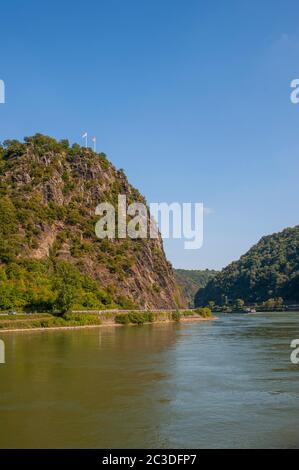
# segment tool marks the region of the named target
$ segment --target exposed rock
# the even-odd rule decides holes
[[[28,257],[39,260],[46,258],[67,260],[79,268],[81,272],[91,277],[104,287],[133,301],[136,306],[152,308],[172,308],[185,305],[177,286],[172,267],[166,259],[161,238],[150,240],[117,240],[97,239],[94,232],[96,220],[95,209],[100,202],[110,202],[116,205],[118,194],[125,194],[129,201],[146,202],[137,189],[131,186],[122,170],[117,171],[103,154],[98,154],[77,145],[71,148],[65,143],[43,136],[37,135],[27,139],[24,144],[14,142],[7,147],[4,154],[5,164],[0,168],[1,182],[5,187],[5,197],[9,197],[16,209],[18,216],[17,241],[13,248],[18,259]]]

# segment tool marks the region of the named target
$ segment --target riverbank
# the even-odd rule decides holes
[[[122,327],[125,325],[114,323],[103,323],[105,324],[92,325],[72,326],[50,327],[21,328],[5,329],[0,329],[0,334],[4,333],[27,332],[38,331],[40,332],[64,330],[90,329],[110,327]],[[201,322],[215,320],[218,318],[216,317],[207,318],[197,317],[191,318],[184,318],[179,321],[183,323],[186,322]],[[176,320],[166,320],[162,321],[149,322],[143,323],[143,325],[167,323],[176,323]],[[129,326],[139,326],[136,324],[129,324]]]
[[[138,325],[160,323],[213,320],[215,318],[209,309],[199,309],[195,310],[160,311],[136,312],[136,311],[121,313],[123,312],[88,313],[70,313],[63,316],[56,316],[49,314],[37,314],[28,316],[23,314],[19,315],[10,315],[0,318],[0,333],[18,332],[27,331],[40,331],[71,330],[83,328],[93,328],[130,325]]]

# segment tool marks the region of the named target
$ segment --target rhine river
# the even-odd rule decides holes
[[[299,448],[299,366],[290,362],[290,342],[299,337],[299,313],[266,313],[251,315],[243,314],[221,315],[215,321],[161,324],[129,327],[108,327],[63,331],[0,333],[0,339],[5,340],[6,364],[0,364],[0,448],[18,448],[218,448],[243,447],[250,448],[270,447]]]

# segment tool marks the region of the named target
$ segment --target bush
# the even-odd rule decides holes
[[[117,304],[121,307],[120,308],[127,310],[136,308],[136,304],[130,299],[126,297],[121,295],[122,296],[118,296],[116,300]]]
[[[212,317],[212,311],[207,307],[201,307],[203,308],[198,308],[194,310],[194,313],[198,315],[199,315],[204,318],[208,318]]]
[[[175,322],[179,322],[181,318],[181,314],[178,310],[172,313],[172,320],[177,321]]]
[[[96,325],[100,325],[101,323],[100,317],[98,315],[88,314],[75,314],[69,313],[61,317],[51,316],[40,318],[33,317],[31,318],[25,315],[9,316],[2,320],[0,320],[0,328],[11,329],[16,329],[41,328],[60,327],[75,326]]]
[[[97,325],[101,324],[101,322],[100,317],[96,314],[88,314],[82,313],[84,314],[72,313],[68,313],[64,314],[63,319],[68,323],[66,324],[76,326],[93,325]]]
[[[181,316],[187,317],[195,315],[194,314],[194,310],[188,311],[190,310],[182,310],[184,311],[180,311]]]
[[[130,322],[129,314],[125,313],[123,314],[119,314],[115,316],[115,322],[119,324],[129,324]]]
[[[115,316],[115,322],[121,324],[136,324],[141,325],[148,322],[154,322],[155,320],[155,315],[151,312],[130,312],[132,313],[127,313],[119,314]]]
[[[148,318],[148,322],[154,322],[156,319],[156,317],[154,313],[152,312],[150,312],[147,314]]]

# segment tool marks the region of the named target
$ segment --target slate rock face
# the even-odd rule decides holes
[[[185,304],[177,285],[171,264],[166,259],[160,235],[157,239],[132,239],[99,240],[95,234],[95,225],[99,217],[95,216],[95,208],[101,202],[110,202],[116,207],[118,194],[126,194],[128,202],[146,202],[138,190],[129,184],[123,171],[115,169],[103,153],[97,154],[76,144],[70,147],[67,140],[59,142],[52,138],[37,134],[35,136],[26,138],[23,143],[16,141],[6,141],[0,149],[0,233],[2,240],[0,244],[0,266],[6,267],[12,263],[21,263],[25,258],[43,261],[48,258],[53,261],[62,260],[73,265],[82,273],[103,288],[108,290],[114,298],[122,297],[128,299],[137,307],[150,308],[174,308]],[[6,224],[6,216],[11,222]]]

